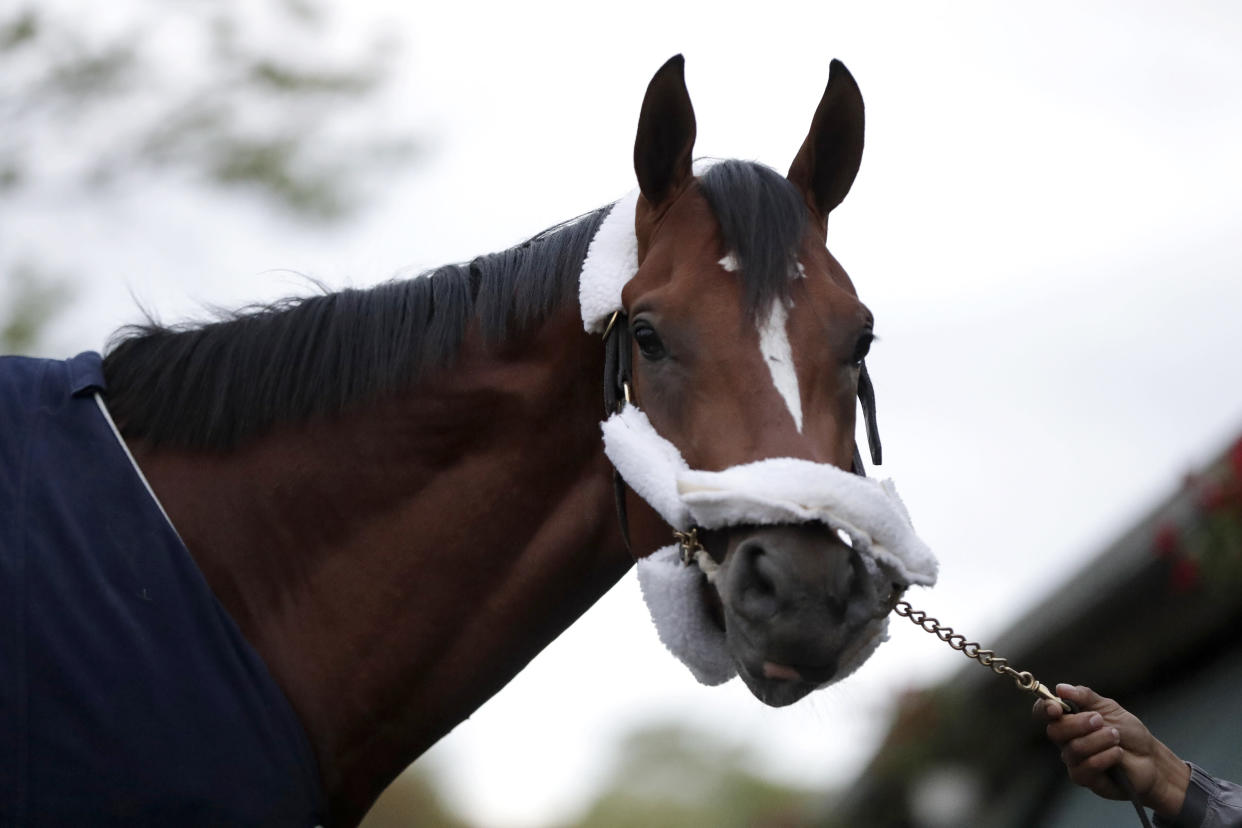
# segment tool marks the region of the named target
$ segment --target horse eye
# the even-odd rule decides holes
[[[859,366],[868,353],[875,337],[872,331],[867,330],[858,338],[852,358],[852,365]]]
[[[644,321],[639,321],[633,326],[632,335],[642,355],[649,360],[657,360],[663,358],[667,353],[664,344],[655,329],[648,323]]]

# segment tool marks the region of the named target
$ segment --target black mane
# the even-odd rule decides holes
[[[431,369],[449,364],[458,354],[468,322],[474,319],[487,342],[496,343],[540,323],[555,309],[575,299],[578,276],[591,239],[610,209],[611,204],[548,230],[513,248],[364,290],[352,289],[245,308],[209,324],[166,326],[153,322],[124,328],[113,338],[104,361],[108,405],[125,437],[185,448],[227,450],[280,424],[339,414],[352,405],[405,390]],[[807,215],[801,199],[791,184],[772,170],[750,162],[728,161],[715,164],[698,181],[720,224],[724,245],[737,256],[745,280],[748,309],[754,314],[785,292]]]

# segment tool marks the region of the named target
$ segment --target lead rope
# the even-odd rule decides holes
[[[893,613],[906,618],[926,632],[934,635],[954,649],[992,670],[997,675],[1010,677],[1019,689],[1033,694],[1039,699],[1059,704],[1065,713],[1076,713],[1081,712],[1077,705],[1059,697],[1039,681],[1028,671],[1020,671],[1009,665],[1008,660],[974,642],[920,610],[914,609],[909,602],[902,600],[895,603]],[[1153,828],[1130,780],[1119,764],[1107,770],[1108,777],[1129,799],[1136,811],[1144,828]]]

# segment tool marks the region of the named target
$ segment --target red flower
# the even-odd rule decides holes
[[[1229,491],[1227,487],[1218,481],[1211,481],[1201,486],[1196,495],[1196,500],[1201,510],[1214,512],[1229,506]]]
[[[1170,586],[1175,593],[1182,594],[1188,592],[1198,585],[1200,574],[1198,563],[1186,557],[1179,557],[1173,561],[1170,571]]]
[[[1242,483],[1242,437],[1231,448],[1229,454],[1229,462],[1234,480]]]

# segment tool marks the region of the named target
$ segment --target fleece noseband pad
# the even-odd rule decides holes
[[[891,482],[862,477],[835,467],[792,458],[773,458],[714,472],[692,470],[674,445],[659,435],[641,410],[629,404],[602,424],[606,454],[626,482],[672,526],[680,531],[696,526],[712,530],[737,525],[770,525],[819,522],[847,534],[874,579],[929,586],[936,581],[937,563],[933,553],[914,532],[908,513]],[[722,632],[708,616],[700,593],[702,576],[698,568],[682,565],[676,546],[669,546],[639,560],[638,575],[643,594],[662,642],[704,684],[719,684],[736,674]],[[869,625],[858,644],[846,655],[835,681],[855,670],[885,638],[886,616]]]

